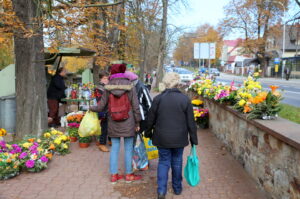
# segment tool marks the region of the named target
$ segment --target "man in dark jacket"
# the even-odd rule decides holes
[[[106,146],[107,138],[108,123],[107,118],[107,113],[108,111],[106,107],[103,112],[98,112],[98,116],[101,122],[101,129],[102,133],[99,137],[99,150],[103,152],[109,152],[109,150]],[[97,103],[100,103],[101,97],[102,97],[105,90],[105,84],[106,86],[109,82],[109,74],[105,71],[103,71],[99,73],[99,77],[100,81],[95,90],[95,92]]]
[[[148,116],[148,129],[145,136],[148,137],[152,137],[153,144],[158,147],[159,153],[159,160],[157,176],[158,189],[157,190],[159,199],[164,199],[167,191],[168,173],[169,169],[172,168],[172,184],[175,195],[180,195],[182,191],[182,175],[183,153],[184,147],[188,145],[190,140],[192,145],[198,145],[197,134],[197,129],[194,118],[192,105],[188,97],[180,92],[176,87],[180,84],[180,76],[176,73],[167,73],[163,80],[164,85],[167,89],[161,94],[154,98],[153,103]],[[153,127],[154,129],[153,135],[152,132]]]
[[[56,73],[52,78],[49,86],[47,92],[47,96],[48,102],[47,100],[49,111],[48,117],[52,118],[52,122],[48,125],[52,126],[59,125],[60,121],[59,116],[58,118],[59,108],[59,103],[61,100],[61,99],[66,97],[65,95],[65,91],[66,87],[64,82],[64,78],[66,74],[66,70],[63,68],[59,68]]]
[[[139,80],[137,75],[134,73],[126,70],[125,75],[130,81],[132,81],[135,86],[139,102],[139,104],[141,115],[140,129],[140,133],[143,133],[147,128],[147,118],[150,108],[152,104],[152,99],[150,95],[149,91],[145,85]]]

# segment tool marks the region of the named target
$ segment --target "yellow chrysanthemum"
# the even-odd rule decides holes
[[[61,143],[61,139],[57,138],[54,140],[54,142],[55,144],[60,145]]]
[[[47,138],[51,137],[51,134],[50,133],[46,133],[45,132],[44,137]]]
[[[32,144],[32,143],[27,142],[22,145],[24,148],[28,148],[33,145]]]
[[[238,102],[239,106],[243,107],[246,103],[247,102],[243,99]]]
[[[63,141],[67,141],[67,139],[68,139],[66,135],[63,135],[59,138]]]

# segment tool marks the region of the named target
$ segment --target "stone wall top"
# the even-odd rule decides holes
[[[246,116],[233,109],[232,107],[221,104],[212,100],[206,99],[215,104],[222,107],[223,108],[240,118],[250,123],[260,129],[266,132],[280,140],[294,147],[299,150],[300,150],[300,125],[296,123],[287,120],[279,117],[275,120],[250,120],[246,118]]]

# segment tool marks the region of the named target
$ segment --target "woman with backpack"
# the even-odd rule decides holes
[[[133,181],[139,180],[143,177],[133,174],[132,163],[133,149],[133,145],[135,134],[140,130],[139,124],[141,117],[139,108],[139,104],[135,88],[130,81],[124,74],[126,70],[126,64],[115,64],[111,66],[111,71],[110,82],[105,86],[105,90],[101,99],[97,107],[91,107],[91,111],[99,112],[103,111],[106,106],[108,106],[108,136],[111,137],[112,145],[110,153],[110,164],[111,182],[114,184],[119,180],[124,178],[123,175],[118,174],[118,163],[120,147],[120,141],[123,136],[124,140],[125,156],[125,182],[129,183]]]

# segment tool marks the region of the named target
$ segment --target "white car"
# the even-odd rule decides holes
[[[180,75],[181,81],[181,82],[185,83],[189,83],[190,82],[194,79],[194,75],[193,72],[183,68],[178,68],[174,69],[174,72],[178,73]]]

